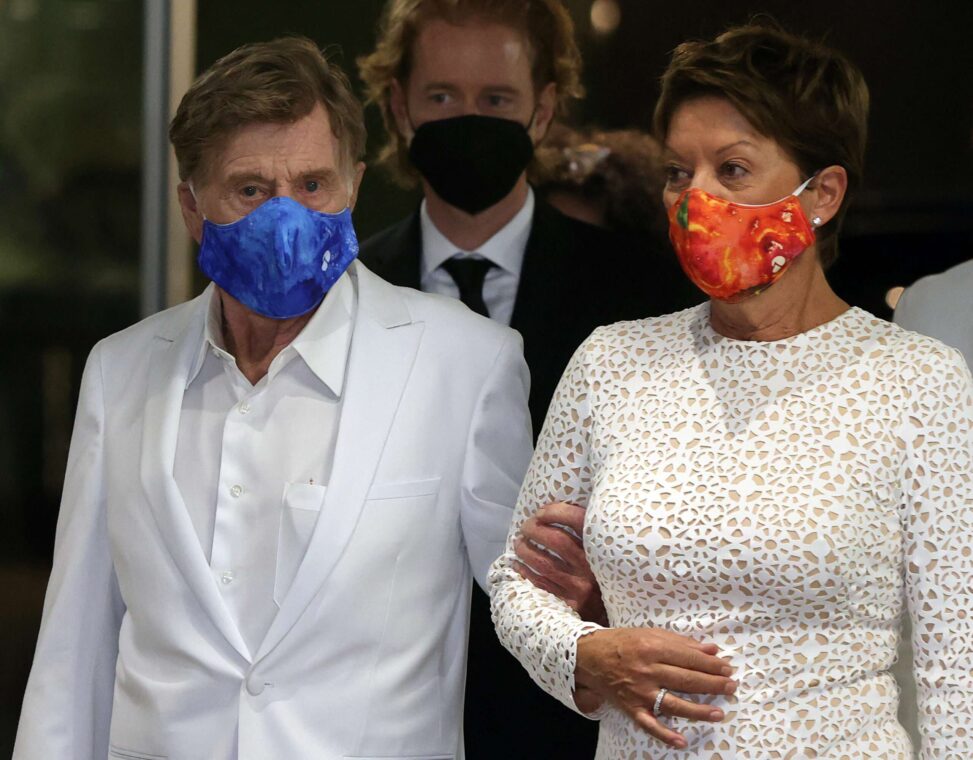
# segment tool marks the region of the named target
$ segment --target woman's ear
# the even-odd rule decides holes
[[[838,213],[847,190],[848,182],[847,172],[842,166],[834,165],[820,170],[815,178],[808,187],[808,191],[814,191],[810,198],[811,204],[808,210],[808,217],[812,220],[816,218],[820,220],[815,226],[820,226],[827,223]]]

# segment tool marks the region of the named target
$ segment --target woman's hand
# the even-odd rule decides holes
[[[727,661],[716,656],[718,649],[714,644],[703,644],[687,637],[659,629],[645,628],[620,628],[593,632],[578,640],[575,675],[577,707],[588,713],[607,700],[629,715],[636,724],[653,736],[677,748],[686,747],[685,738],[662,723],[652,712],[660,688],[672,689],[664,696],[660,715],[717,722],[724,718],[724,712],[718,708],[679,697],[674,692],[700,694],[729,695],[735,692],[737,683],[730,678],[734,669]]]

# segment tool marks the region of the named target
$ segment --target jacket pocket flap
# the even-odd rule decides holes
[[[441,478],[430,478],[421,480],[391,483],[373,484],[367,495],[367,500],[377,500],[434,495],[438,490]],[[426,756],[421,756],[423,760]],[[433,758],[437,756],[429,756]]]
[[[118,758],[122,760],[167,760],[167,756],[154,754],[122,748],[113,744],[109,746],[109,757],[114,758]]]

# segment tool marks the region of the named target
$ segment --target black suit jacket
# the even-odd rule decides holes
[[[552,394],[571,355],[595,327],[622,320],[642,318],[672,312],[700,302],[703,296],[695,292],[678,266],[673,253],[651,238],[622,236],[568,217],[537,199],[510,326],[522,333],[524,352],[531,376],[530,408],[535,437],[539,434]],[[372,271],[394,284],[420,289],[421,227],[418,211],[402,221],[374,235],[362,244],[360,257]]]
[[[691,287],[669,251],[650,239],[625,237],[566,217],[538,199],[524,256],[511,324],[523,336],[525,357],[531,374],[530,409],[535,436],[539,433],[553,392],[572,354],[595,327],[621,320],[642,318],[675,311],[703,300]],[[596,725],[572,713],[537,688],[515,660],[500,647],[490,620],[488,599],[481,593],[475,593],[472,607],[464,734],[467,760],[590,760],[595,753]],[[420,289],[421,223],[418,212],[362,243],[360,257],[373,272],[395,284]]]

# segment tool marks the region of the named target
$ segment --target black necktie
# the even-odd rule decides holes
[[[473,311],[489,318],[489,313],[483,298],[483,285],[487,272],[494,266],[492,262],[484,259],[464,258],[454,258],[446,261],[441,265],[454,280],[459,289],[461,301]]]

